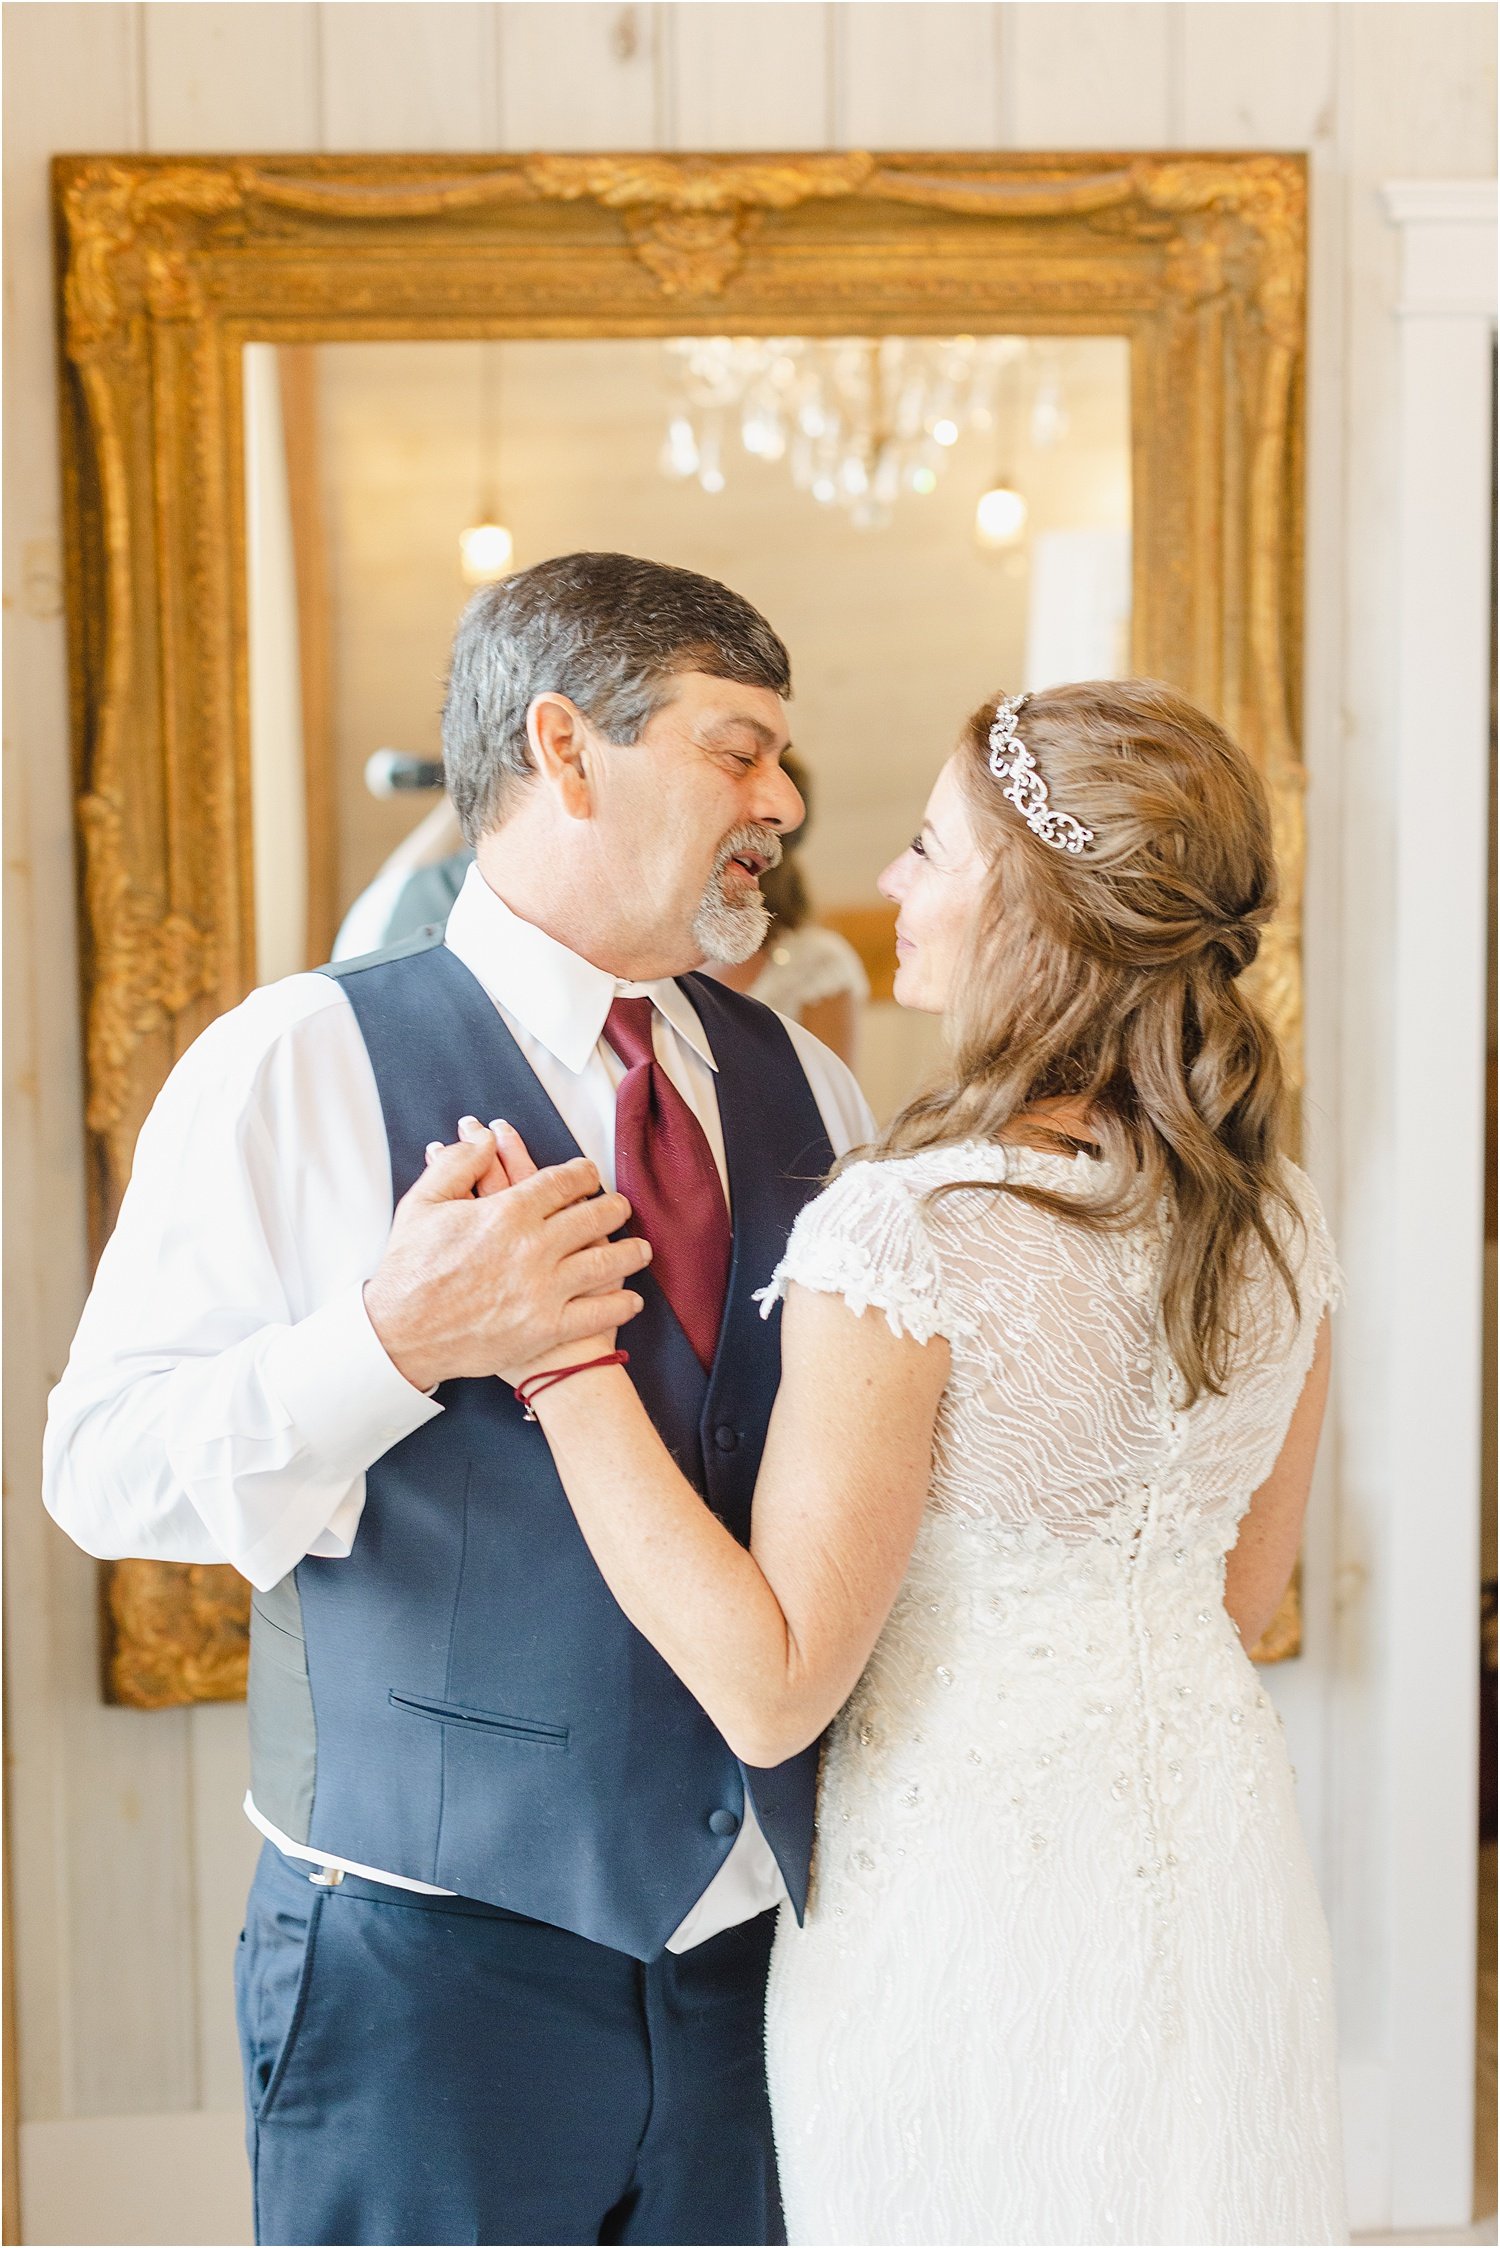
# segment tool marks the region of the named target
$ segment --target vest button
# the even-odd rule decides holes
[[[714,1439],[716,1446],[721,1452],[728,1453],[737,1449],[740,1440],[738,1432],[732,1427],[726,1424],[721,1424],[715,1430]]]
[[[739,1818],[730,1810],[722,1808],[713,1811],[708,1818],[708,1826],[711,1832],[717,1836],[728,1836],[737,1832],[740,1824]]]

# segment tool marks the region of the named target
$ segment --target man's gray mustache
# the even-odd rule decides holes
[[[765,872],[779,865],[784,854],[781,839],[775,830],[753,823],[747,823],[732,831],[721,844],[716,858],[714,870],[716,877],[735,856],[743,852],[753,852],[765,862]]]

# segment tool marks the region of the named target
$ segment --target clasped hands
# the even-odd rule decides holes
[[[541,1171],[512,1126],[465,1117],[453,1144],[431,1143],[425,1171],[397,1204],[386,1252],[363,1292],[371,1326],[400,1374],[421,1391],[453,1378],[496,1376],[513,1384],[534,1373],[614,1350],[616,1330],[642,1309],[642,1298],[624,1284],[650,1261],[650,1246],[641,1238],[610,1239],[632,1214],[624,1196],[602,1193],[598,1168],[584,1157]]]

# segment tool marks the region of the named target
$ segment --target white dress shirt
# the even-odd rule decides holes
[[[49,1513],[92,1555],[231,1564],[256,1587],[269,1590],[305,1557],[347,1558],[359,1529],[368,1467],[443,1408],[398,1373],[371,1327],[361,1291],[383,1255],[393,1215],[388,1146],[369,1056],[343,989],[333,978],[304,973],[260,989],[207,1029],[175,1066],[141,1130],[130,1183],[48,1414],[42,1490]],[[625,1068],[601,1036],[616,995],[652,998],[656,1056],[703,1126],[729,1196],[712,1052],[696,1012],[675,982],[621,983],[512,913],[472,868],[447,924],[446,943],[486,990],[581,1150],[613,1186],[615,1091]],[[785,1887],[748,1802],[731,1854],[668,1945],[680,1951],[782,1899]],[[786,1024],[836,1155],[873,1134],[871,1114],[845,1065],[795,1022]],[[285,1853],[404,1886],[427,1887],[306,1848],[274,1830],[246,1799],[253,1820]]]

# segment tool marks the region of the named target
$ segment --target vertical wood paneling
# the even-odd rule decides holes
[[[310,0],[279,0],[272,6],[249,0],[213,0],[213,4],[182,4],[182,0],[144,0],[145,145],[154,152],[307,150],[318,146],[317,49],[318,11]]]
[[[1372,1295],[1358,1289],[1360,1272],[1384,1275],[1389,1257],[1385,1211],[1394,1201],[1388,1007],[1395,971],[1392,741],[1385,714],[1394,706],[1394,561],[1388,527],[1396,520],[1394,356],[1389,332],[1397,282],[1395,237],[1378,208],[1379,181],[1401,166],[1386,164],[1386,146],[1399,144],[1404,90],[1367,68],[1358,19],[1382,12],[1350,5],[1338,9],[1343,338],[1336,404],[1348,468],[1343,496],[1342,551],[1343,672],[1340,682],[1338,759],[1345,780],[1339,841],[1342,900],[1338,1112],[1340,1168],[1361,1190],[1346,1197],[1339,1234],[1341,1258],[1356,1284],[1341,1323],[1345,1364],[1368,1368],[1343,1399],[1336,1383],[1333,1398],[1342,1463],[1337,1554],[1341,1583],[1341,1667],[1378,1680],[1382,1651],[1375,1585],[1390,1451],[1383,1281]],[[1341,1905],[1334,1930],[1344,2037],[1358,2050],[1380,2056],[1385,2036],[1385,1873],[1372,1820],[1352,1812],[1341,1821],[1336,1874]],[[1339,1761],[1351,1775],[1378,1770],[1382,1715],[1372,1695],[1352,1698],[1340,1714]],[[1390,2192],[1384,2179],[1372,2204],[1355,2177],[1353,2224],[1384,2230]],[[1350,2152],[1360,2158],[1371,2134],[1388,2180],[1389,2117],[1381,2115],[1372,2134],[1355,2128]]]
[[[683,149],[799,149],[825,146],[829,132],[829,22],[825,6],[793,0],[692,0],[664,11],[669,40],[670,144]]]
[[[1338,10],[1348,34],[1351,163],[1383,178],[1491,176],[1496,154],[1496,61],[1494,9],[1470,0],[1427,0],[1427,5],[1392,5],[1386,0],[1352,0]]]
[[[5,1048],[7,1343],[4,1368],[7,1719],[22,2117],[76,2112],[101,2094],[89,2044],[111,2047],[139,2103],[170,2105],[192,2095],[192,1966],[181,1957],[181,1921],[164,1946],[148,1905],[156,1868],[133,1851],[111,1858],[84,1771],[109,1715],[98,1708],[96,1566],[67,1545],[40,1509],[40,1438],[46,1394],[61,1368],[86,1285],[73,871],[74,855],[60,547],[48,157],[61,148],[129,149],[140,144],[139,11],[126,5],[13,8],[4,14],[5,429]],[[152,1810],[179,1897],[189,1863],[171,1721],[165,1732],[116,1728],[109,1781]],[[113,1885],[150,1999],[136,2023],[116,2024],[96,1886]]]
[[[595,0],[560,6],[553,0],[511,0],[499,9],[501,123],[502,145],[510,151],[648,149],[658,141],[661,10],[649,5],[596,4]]]
[[[0,1880],[3,1884],[3,1951],[0,1955],[0,1972],[4,1975],[3,2036],[0,2040],[0,2063],[5,2075],[0,2095],[0,2159],[5,2167],[0,2189],[0,2234],[6,2243],[20,2242],[23,2236],[20,2204],[19,2157],[18,2039],[15,1994],[15,1955],[9,1827],[9,1779],[5,1785],[6,1850]]]
[[[39,2120],[22,2128],[21,2158],[25,2168],[26,2241],[31,2243],[142,2244],[160,2248],[242,2248],[254,2238],[251,2184],[240,2114],[199,2112],[64,2122]]]
[[[199,1705],[188,1716],[195,1907],[193,1933],[196,1955],[200,2077],[197,2104],[213,2111],[234,2111],[241,2099],[240,2066],[234,2017],[232,1971],[237,1937],[261,1839],[240,1808],[249,1780],[249,1758],[244,1709],[233,1705]]]
[[[1334,0],[1227,0],[1227,4],[1183,8],[1181,27],[1181,89],[1184,141],[1195,147],[1297,149],[1329,136],[1333,131]]]
[[[468,0],[343,0],[318,10],[323,147],[329,150],[486,150],[497,146],[496,7]]]
[[[188,1717],[185,1711],[154,1712],[143,1726],[138,1712],[100,1706],[96,1671],[82,1669],[82,1655],[92,1653],[95,1631],[91,1600],[95,1567],[78,1556],[81,1567],[67,1571],[72,1601],[57,1630],[74,1641],[69,1671],[88,1694],[70,1706],[66,1779],[68,1850],[67,1900],[71,1924],[71,2113],[113,2116],[191,2108],[199,2102],[197,1962],[193,1942],[197,1869],[189,1820]]]
[[[1076,0],[1024,0],[1005,8],[1004,66],[1009,83],[1001,89],[1009,145],[1042,150],[1077,148],[1160,148],[1171,144],[1172,8],[1149,0],[1130,5],[1076,4]]]
[[[909,0],[854,0],[834,7],[835,137],[840,146],[880,149],[981,149],[996,145],[999,135],[997,76],[997,9],[976,0],[928,0],[914,6]]]

